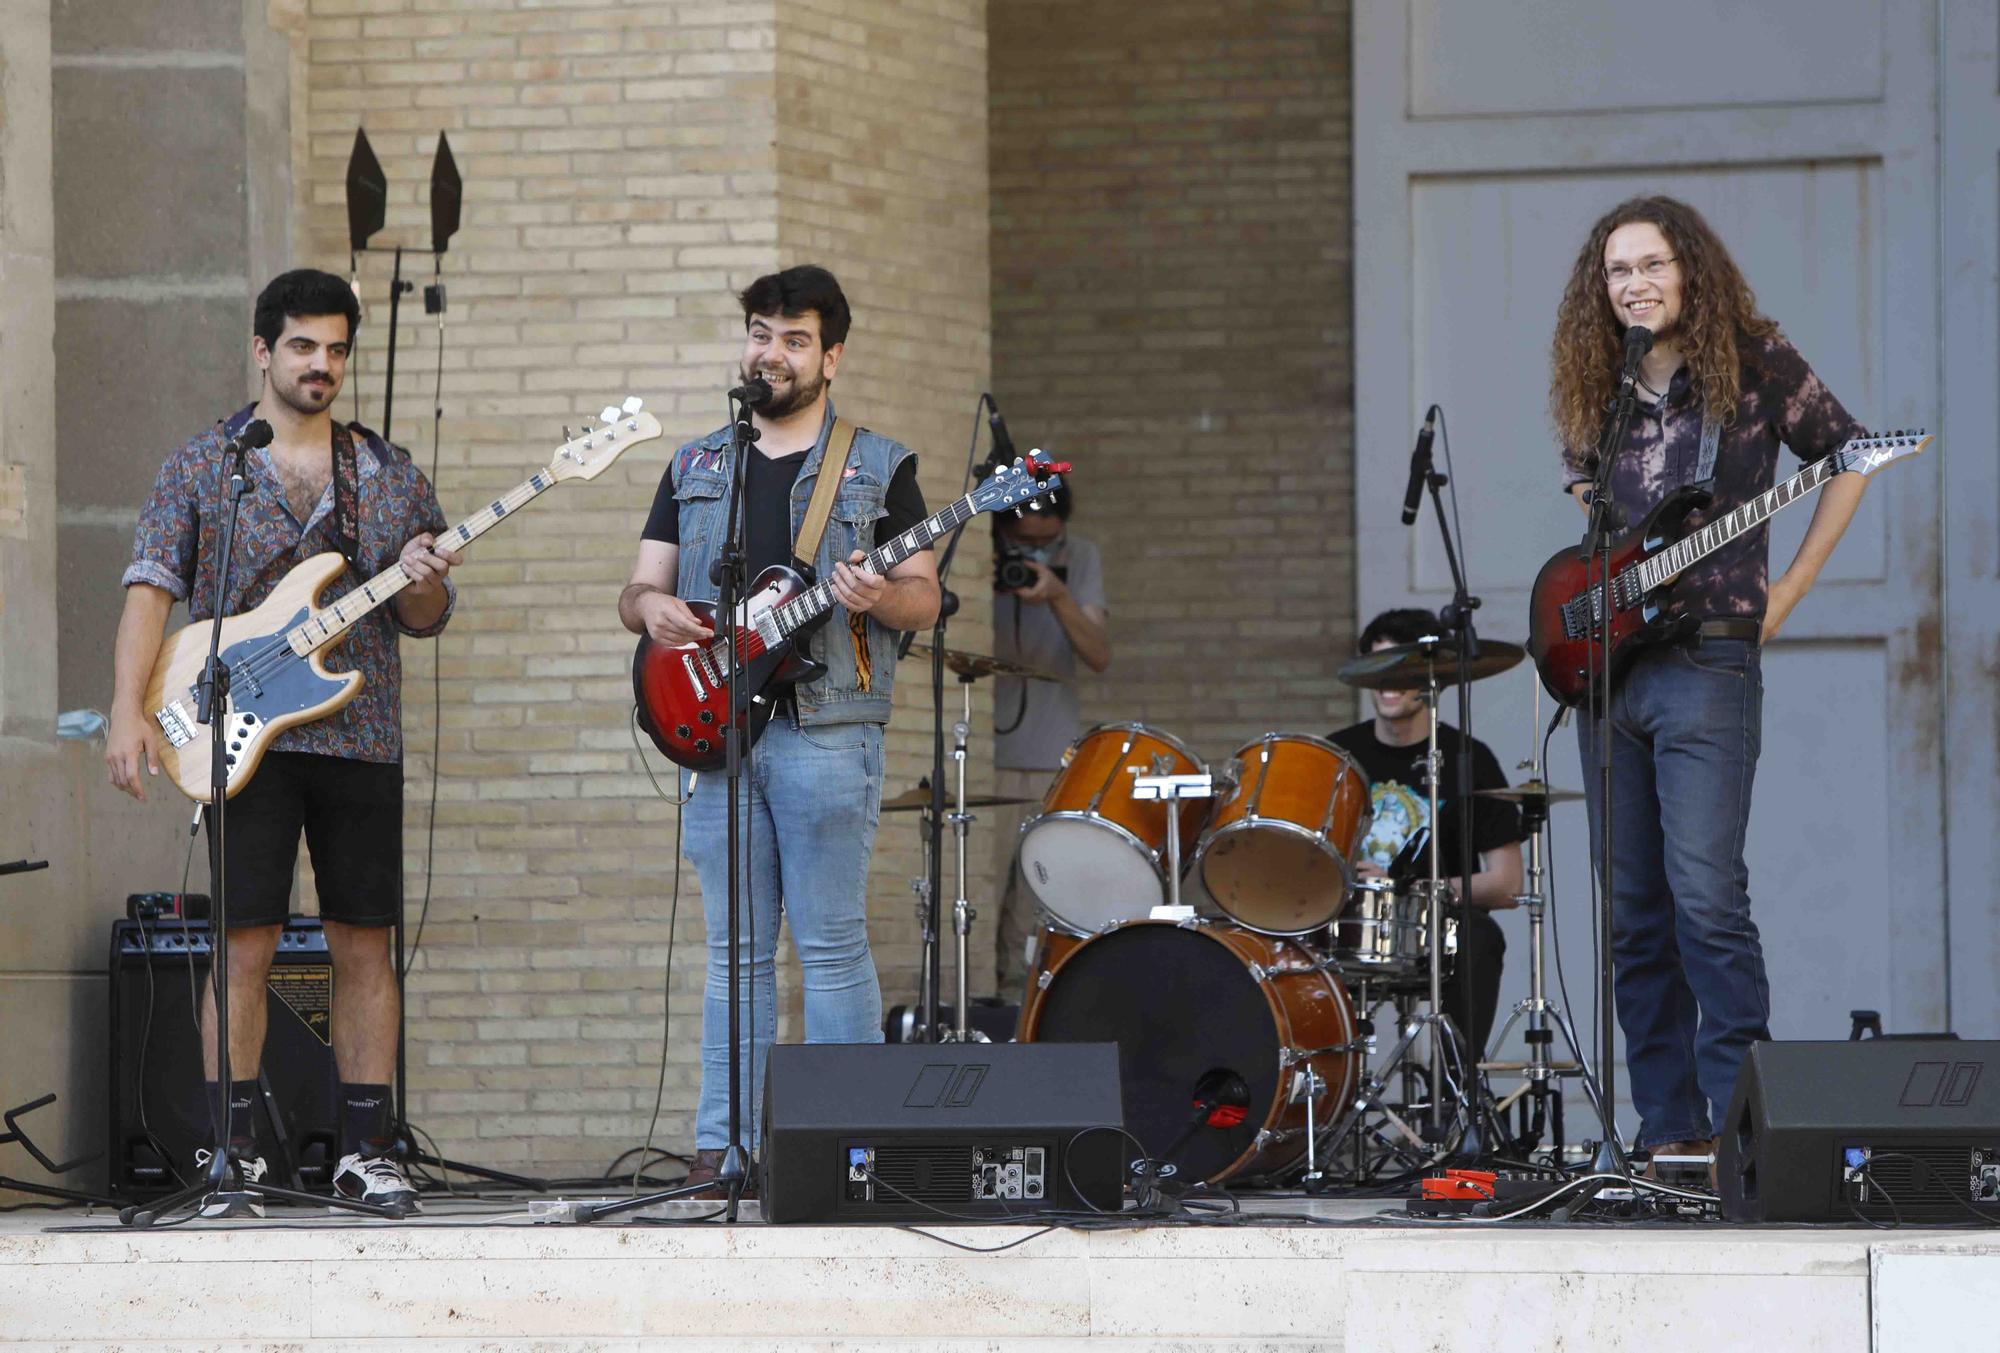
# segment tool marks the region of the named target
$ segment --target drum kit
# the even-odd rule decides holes
[[[1455,883],[1439,876],[1437,833],[1432,833],[1427,876],[1403,882],[1358,877],[1359,848],[1372,816],[1369,779],[1353,756],[1318,735],[1274,730],[1249,741],[1212,767],[1175,735],[1138,721],[1091,727],[1070,746],[1035,812],[1020,827],[1016,867],[1045,914],[1015,1034],[1020,1041],[1109,1041],[1118,1044],[1127,1126],[1162,1175],[1213,1184],[1368,1183],[1432,1163],[1450,1152],[1453,1127],[1532,1095],[1537,1125],[1551,1095],[1559,1133],[1558,1081],[1584,1069],[1573,1027],[1543,989],[1541,828],[1549,806],[1578,796],[1540,781],[1485,793],[1520,805],[1530,847],[1523,895],[1531,924],[1530,996],[1514,1008],[1500,1040],[1525,1018],[1528,1061],[1465,1066],[1442,999],[1457,950]],[[1339,678],[1357,688],[1429,691],[1429,821],[1438,822],[1437,688],[1457,676],[1454,651],[1432,638],[1363,655],[1340,668]],[[966,1032],[965,836],[971,807],[1022,800],[966,797],[964,722],[956,740],[957,939],[960,1039]],[[975,654],[947,652],[946,663],[965,682],[996,673],[1048,680],[1032,669]],[[1512,668],[1525,654],[1517,645],[1485,641],[1468,674],[1475,680]],[[1484,1071],[1521,1076],[1523,1088],[1496,1107],[1485,1090]],[[1386,1056],[1378,1055],[1374,1021],[1392,1007],[1398,1036]],[[928,787],[884,801],[884,811],[930,807]],[[1428,1033],[1429,1075],[1409,1054]],[[1550,1057],[1557,1032],[1568,1041],[1569,1061]]]

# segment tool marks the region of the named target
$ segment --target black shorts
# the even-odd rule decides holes
[[[395,923],[401,900],[403,766],[307,753],[267,752],[249,783],[227,802],[225,856],[229,928],[283,925],[289,912],[300,836],[303,830],[312,862],[321,918],[360,927],[386,927]]]

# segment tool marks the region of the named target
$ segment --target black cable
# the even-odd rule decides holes
[[[1019,697],[1016,711],[1011,722],[1004,728],[995,726],[995,738],[1013,733],[1025,719],[1031,682],[1024,678],[1017,678]],[[1020,602],[1016,598],[1013,619],[1013,652],[1018,655],[1021,650],[1020,627],[1021,621]]]
[[[897,1229],[970,1253],[986,1254],[997,1253],[1012,1249],[1060,1229],[1057,1225],[1050,1224],[1014,1240],[995,1246],[988,1247],[974,1246],[912,1226],[901,1226]]]
[[[636,1149],[640,1159],[634,1170],[631,1184],[635,1191],[640,1187],[640,1178],[654,1148],[652,1144],[663,1105],[664,1087],[670,1045],[672,976],[682,872],[682,809],[693,791],[691,784],[687,796],[678,800],[660,795],[675,806],[674,859],[672,897],[670,906],[669,937],[663,982],[663,1020],[659,1071],[656,1084],[656,1098],[644,1143]],[[660,791],[659,783],[645,757],[644,749],[639,740],[639,709],[635,702],[630,726],[635,749],[656,791]],[[672,1157],[685,1163],[684,1157]],[[614,1166],[626,1157],[621,1156]]]
[[[1861,1213],[1851,1197],[1846,1199],[1850,1210],[1857,1217],[1878,1229],[1892,1229],[1899,1228],[1904,1224],[1900,1209],[1893,1197],[1873,1176],[1871,1172],[1864,1167],[1861,1173],[1862,1180],[1881,1194],[1884,1201],[1889,1205],[1894,1220],[1890,1223],[1882,1223],[1869,1218]]]
[[[146,1074],[152,1028],[156,1010],[156,982],[151,941],[147,931],[144,911],[142,907],[136,919],[147,986],[146,1004],[141,1026],[134,1092],[140,1127],[148,1143],[166,1167],[178,1187],[184,1188],[187,1182],[164,1145],[151,1128],[147,1109]],[[184,932],[187,890],[196,838],[190,833],[177,905],[181,913]],[[212,1141],[216,1125],[214,1105],[211,1101],[206,1110],[210,1123]],[[198,1003],[191,1006],[191,1019],[196,1025],[199,1043]],[[204,1100],[208,1099],[205,1073],[202,1077],[202,1093]],[[118,1165],[114,1161],[111,1167],[115,1174]]]
[[[433,639],[433,694],[434,698],[432,770],[429,811],[427,817],[424,896],[414,937],[405,955],[401,977],[406,981],[420,946],[432,898],[435,851],[435,832],[441,768],[442,686],[442,632]],[[437,348],[437,366],[434,387],[434,403],[432,463],[429,477],[434,497],[437,487],[440,458],[441,391],[443,370],[444,326],[440,315]]]
[[[1980,1211],[1976,1202],[1959,1196],[1952,1184],[1931,1162],[1908,1152],[1876,1150],[1869,1159],[1873,1162],[1893,1159],[1907,1161],[1923,1169],[1952,1201],[1985,1225],[2000,1226],[2000,1210],[1991,1213]],[[1877,1188],[1882,1186],[1864,1169],[1864,1177]],[[1887,1191],[1883,1190],[1886,1199]]]

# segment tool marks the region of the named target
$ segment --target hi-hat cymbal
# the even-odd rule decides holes
[[[1427,686],[1427,673],[1434,668],[1440,687],[1455,683],[1459,674],[1456,649],[1443,641],[1419,641],[1357,656],[1341,666],[1336,674],[1342,682],[1359,688],[1381,690],[1421,690]],[[1480,639],[1478,654],[1467,667],[1469,679],[1476,680],[1502,673],[1522,661],[1526,654],[1521,646],[1497,640]]]
[[[882,812],[915,811],[928,808],[932,800],[930,787],[920,784],[884,800],[881,805]],[[973,808],[1023,804],[1037,801],[1026,797],[992,795],[967,795],[966,808]],[[953,796],[948,793],[945,798],[946,811],[953,810]]]
[[[1537,802],[1551,804],[1580,801],[1586,796],[1580,791],[1553,787],[1542,781],[1532,780],[1513,786],[1472,791],[1474,796],[1487,797],[1518,803]]]
[[[962,679],[973,680],[989,676],[1007,676],[1040,681],[1060,681],[1060,678],[1024,664],[987,655],[946,648],[944,652],[944,664]],[[911,645],[906,656],[912,659],[921,658],[928,661],[933,651],[929,644],[916,643]]]

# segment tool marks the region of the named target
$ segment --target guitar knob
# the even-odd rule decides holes
[[[711,749],[711,744],[708,739],[703,738],[696,740],[695,745],[696,750],[701,753],[708,753]]]
[[[699,719],[702,723],[712,725],[715,721],[716,716],[712,710],[704,709],[698,715]]]
[[[687,724],[680,724],[676,726],[676,736],[685,739],[692,735],[692,729]]]

